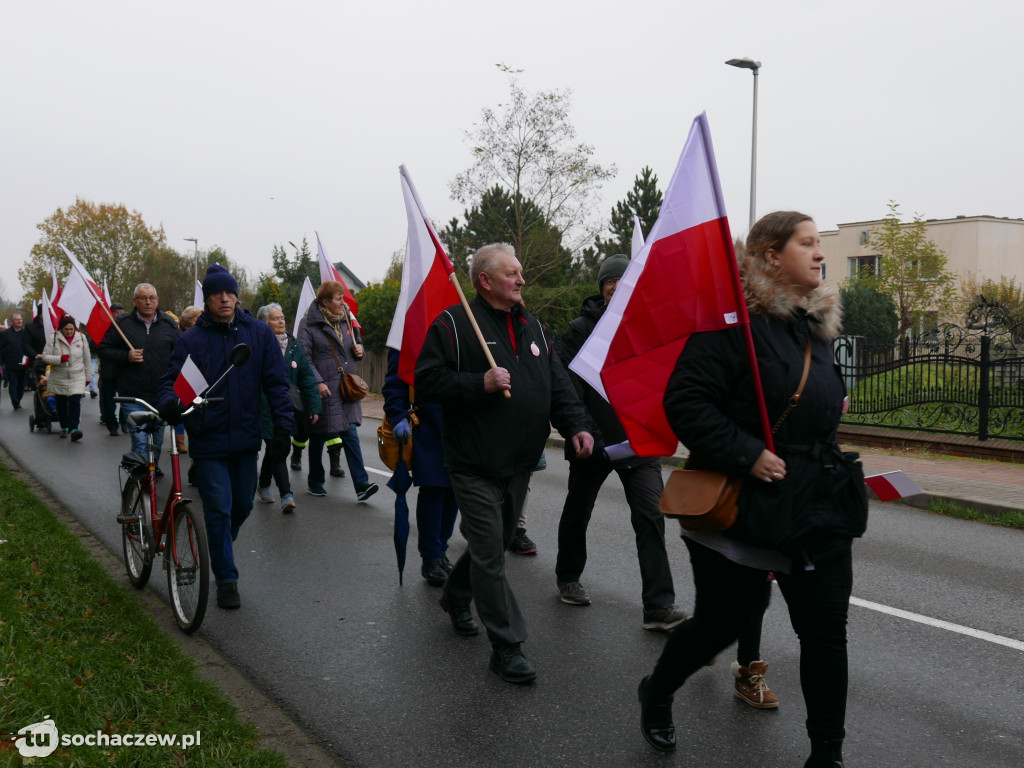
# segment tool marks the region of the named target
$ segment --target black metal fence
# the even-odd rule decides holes
[[[945,323],[934,331],[890,343],[871,343],[861,337],[841,337],[835,343],[835,358],[844,377],[850,397],[849,409],[843,420],[846,424],[972,436],[982,440],[993,438],[1024,441],[1024,325],[1011,326],[999,305],[980,304],[970,314],[964,327]]]

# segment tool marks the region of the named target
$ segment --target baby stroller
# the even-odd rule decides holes
[[[44,384],[40,383],[45,374],[46,364],[37,358],[29,368],[27,374],[29,386],[33,391],[33,397],[34,413],[29,415],[30,432],[41,430],[52,431],[51,423],[57,420],[54,397],[49,391]]]

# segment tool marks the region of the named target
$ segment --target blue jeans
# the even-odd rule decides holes
[[[340,437],[343,442],[343,448],[354,485],[357,492],[370,483],[364,464],[357,432],[357,425],[353,424],[346,431],[335,433],[311,432],[309,443],[309,466],[308,485],[313,486],[322,486],[325,481],[325,471],[322,461],[322,454],[325,443],[331,438]]]
[[[219,459],[194,459],[196,485],[202,500],[212,569],[218,586],[227,583],[238,582],[238,571],[234,562],[232,542],[236,539],[239,531],[252,509],[257,480],[257,453],[250,453]]]
[[[147,453],[146,448],[147,438],[145,430],[137,427],[128,422],[128,430],[131,440],[131,449],[133,453],[137,453],[145,457]],[[154,463],[158,468],[162,449],[164,428],[160,428],[154,435],[154,444],[155,450]],[[134,403],[121,403],[121,419],[127,419],[128,414],[147,410],[141,406]]]

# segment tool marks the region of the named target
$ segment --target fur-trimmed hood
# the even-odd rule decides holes
[[[841,298],[835,284],[825,282],[805,297],[801,298],[795,295],[786,284],[778,279],[779,273],[768,266],[766,259],[746,254],[740,259],[740,269],[745,296],[749,311],[767,317],[788,318],[800,308],[804,309],[814,322],[809,325],[813,333],[831,342],[840,334],[842,322]]]

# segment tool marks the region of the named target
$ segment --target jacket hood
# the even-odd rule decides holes
[[[837,287],[832,283],[824,282],[805,297],[801,298],[793,293],[786,284],[778,278],[778,272],[770,268],[765,260],[746,253],[740,260],[740,269],[746,302],[750,312],[771,318],[786,319],[803,309],[814,322],[809,325],[815,335],[830,341],[836,338],[841,331],[842,319],[841,299]]]
[[[583,300],[580,311],[582,316],[588,318],[596,323],[604,313],[606,305],[601,295],[597,294],[588,297]]]

